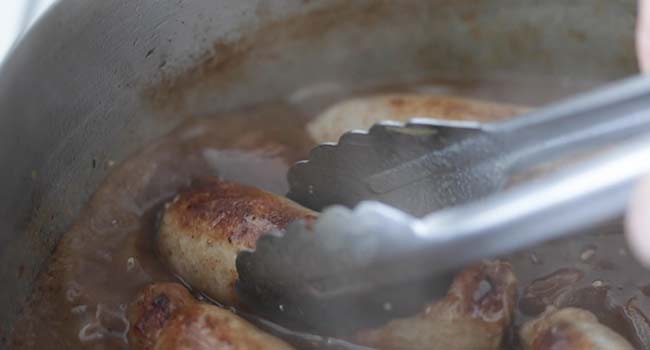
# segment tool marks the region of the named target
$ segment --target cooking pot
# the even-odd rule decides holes
[[[37,277],[60,238],[113,164],[120,161],[149,141],[171,130],[188,116],[199,116],[281,98],[303,87],[333,83],[370,84],[436,78],[471,82],[483,79],[521,79],[538,82],[540,89],[500,95],[498,91],[475,90],[508,102],[536,105],[636,72],[633,35],[636,7],[635,0],[546,0],[406,0],[402,1],[360,0],[249,0],[172,0],[104,1],[62,0],[55,4],[21,41],[0,71],[0,234],[0,348],[7,347],[7,338]]]

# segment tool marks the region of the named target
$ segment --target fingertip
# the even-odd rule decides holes
[[[637,187],[633,195],[627,215],[625,220],[626,232],[630,249],[637,259],[646,267],[650,267],[650,177],[641,182]]]
[[[650,0],[641,0],[638,4],[638,11],[636,27],[636,42],[637,56],[641,72],[646,74],[650,73]]]

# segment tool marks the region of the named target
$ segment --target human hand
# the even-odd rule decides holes
[[[644,265],[650,266],[650,178],[646,178],[638,187],[633,196],[626,218],[626,233],[628,237],[631,250]],[[650,0],[639,0],[639,9],[637,21],[636,43],[637,51],[637,55],[641,71],[644,73],[650,73]]]

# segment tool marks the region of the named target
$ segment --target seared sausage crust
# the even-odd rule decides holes
[[[263,332],[233,313],[213,305],[201,303],[195,300],[182,285],[174,283],[162,283],[151,285],[143,289],[134,302],[129,306],[128,315],[130,326],[128,337],[131,350],[277,350],[288,350],[292,347],[279,339]]]
[[[633,348],[624,338],[609,328],[601,324],[592,312],[576,308],[566,308],[558,310],[550,308],[537,318],[526,323],[521,330],[521,338],[526,350],[632,350]]]
[[[309,221],[314,220],[318,214],[283,197],[266,192],[259,189],[235,183],[210,178],[179,195],[166,205],[158,235],[157,244],[160,255],[176,273],[192,286],[221,302],[232,305],[238,303],[234,288],[238,277],[235,264],[236,256],[242,249],[253,249],[259,236],[277,229],[282,229],[292,221],[301,219]]]

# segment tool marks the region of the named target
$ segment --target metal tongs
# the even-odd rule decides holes
[[[284,231],[274,233],[261,238],[255,251],[239,253],[237,264],[240,280],[238,288],[244,302],[271,318],[292,326],[336,333],[417,310],[418,305],[444,295],[453,272],[465,265],[481,259],[491,258],[569,235],[622,214],[635,182],[650,171],[650,78],[634,77],[508,121],[485,124],[418,119],[404,125],[389,122],[376,125],[367,132],[351,132],[342,136],[338,144],[325,144],[315,148],[306,160],[295,165],[289,172],[290,199],[323,213],[315,223],[295,222]],[[535,173],[534,168],[570,158],[574,166],[507,187],[515,178]]]

